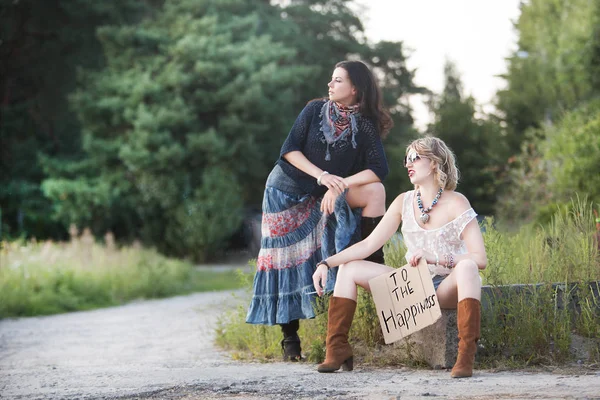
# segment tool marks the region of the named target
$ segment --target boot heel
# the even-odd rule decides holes
[[[353,356],[352,356],[342,363],[341,367],[343,371],[352,371],[353,369]]]

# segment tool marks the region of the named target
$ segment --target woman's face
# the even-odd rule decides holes
[[[329,99],[347,106],[356,104],[356,90],[350,80],[347,71],[343,68],[339,67],[334,70],[331,81],[328,83],[329,91]]]
[[[416,150],[411,148],[409,149],[405,158],[404,165],[407,169],[408,175],[410,180],[412,184],[419,184],[423,183],[426,179],[431,178],[431,171],[430,160],[427,158],[418,154]]]

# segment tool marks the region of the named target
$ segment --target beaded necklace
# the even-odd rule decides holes
[[[417,202],[419,209],[421,212],[420,219],[423,224],[425,224],[429,221],[430,217],[429,214],[428,214],[437,203],[444,189],[440,187],[431,205],[426,209],[423,208],[420,191],[417,191]]]

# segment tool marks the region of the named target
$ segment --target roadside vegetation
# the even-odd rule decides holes
[[[145,249],[138,245],[117,247],[109,233],[103,243],[96,242],[88,229],[79,235],[73,229],[70,242],[34,241],[23,241],[1,242],[0,259],[0,318],[24,316],[44,315],[118,305],[137,299],[159,298],[201,291],[221,290],[239,288],[240,284],[234,272],[213,272],[194,267],[190,262],[168,258],[151,249]]]

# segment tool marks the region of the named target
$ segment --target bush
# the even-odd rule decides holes
[[[0,254],[0,318],[52,314],[122,304],[133,299],[164,297],[196,291],[238,288],[238,283],[232,278],[233,273],[202,272],[194,268],[190,263],[164,257],[153,250],[134,247],[115,248],[95,243],[89,232],[69,243],[37,242],[3,242]]]
[[[194,191],[193,195],[177,206],[171,224],[167,226],[165,240],[169,247],[176,250],[176,254],[187,254],[199,261],[203,261],[215,255],[215,249],[223,249],[226,239],[232,235],[242,222],[242,198],[237,179],[233,174],[221,168],[214,168],[203,172],[204,185]]]
[[[509,159],[510,169],[507,187],[504,195],[499,200],[497,207],[498,218],[501,223],[513,226],[532,221],[545,224],[549,222],[557,207],[569,207],[570,199],[575,195],[596,202],[600,201],[600,160],[600,100],[596,100],[568,113],[555,125],[548,125],[527,132],[527,142],[523,144],[520,155]]]

